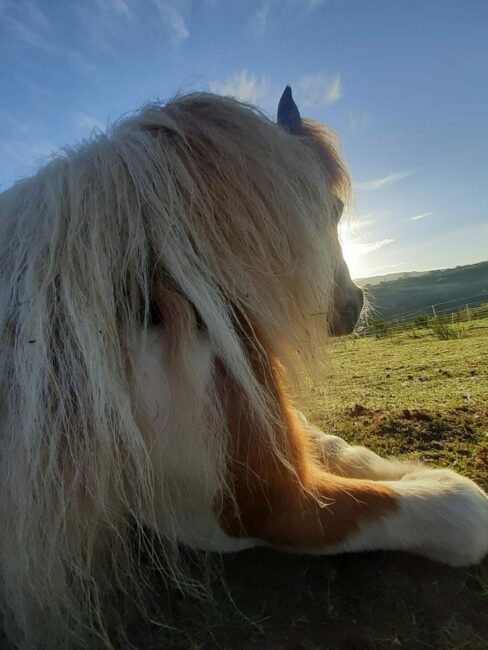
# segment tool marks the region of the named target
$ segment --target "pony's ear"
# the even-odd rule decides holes
[[[295,133],[299,132],[302,124],[299,111],[293,99],[291,87],[287,85],[280,99],[277,112],[277,123],[291,133]]]

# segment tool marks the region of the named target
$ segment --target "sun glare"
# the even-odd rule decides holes
[[[385,258],[381,249],[395,241],[391,238],[375,239],[371,232],[365,231],[364,227],[375,222],[371,219],[361,219],[359,220],[346,218],[339,226],[339,236],[343,252],[344,258],[349,268],[352,279],[359,278],[365,278],[376,274],[383,273],[388,269],[395,268],[404,264],[385,264]]]
[[[354,229],[352,225],[346,222],[339,225],[339,234],[343,255],[350,272],[351,278],[359,278],[367,274],[367,268],[365,264],[363,247],[358,241],[357,234],[354,233]]]

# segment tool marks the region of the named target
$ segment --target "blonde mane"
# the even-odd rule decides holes
[[[226,432],[215,382],[202,387],[194,375],[193,340],[200,335],[189,324],[196,311],[212,350],[245,395],[250,409],[265,423],[273,418],[267,396],[255,376],[248,353],[249,345],[260,346],[254,331],[264,332],[277,358],[291,371],[297,355],[312,362],[314,349],[324,338],[333,301],[334,277],[340,254],[333,219],[335,197],[347,198],[349,180],[329,131],[307,122],[300,137],[289,134],[252,107],[228,98],[194,93],[163,105],[153,104],[76,147],[67,149],[31,178],[20,181],[0,196],[1,337],[0,572],[3,624],[19,647],[92,647],[97,643],[110,644],[103,611],[108,592],[118,589],[130,592],[136,601],[144,600],[129,530],[167,578],[179,579],[174,510],[184,486],[155,462],[133,382],[133,350],[147,334],[152,312],[159,311],[172,352],[170,364],[179,390],[171,397],[175,405],[169,426],[192,431],[192,423],[201,418],[218,454],[209,460],[203,492],[216,483],[225,487]],[[162,559],[153,552],[162,541],[167,551]]]

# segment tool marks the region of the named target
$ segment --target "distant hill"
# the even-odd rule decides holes
[[[430,271],[421,272],[415,271],[409,272],[400,272],[377,276],[373,276],[366,278],[353,279],[358,286],[363,287],[369,285],[371,286],[385,282],[389,282],[408,277],[417,277],[424,274]]]
[[[433,313],[431,306],[435,305],[434,309],[438,312],[445,310],[460,308],[467,304],[474,306],[488,302],[488,261],[480,263],[448,269],[420,272],[401,273],[364,279],[355,282],[367,292],[375,316],[388,320],[409,313],[413,314],[426,312]]]

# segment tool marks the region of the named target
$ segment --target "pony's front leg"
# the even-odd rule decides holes
[[[346,477],[374,480],[397,480],[414,471],[418,470],[420,466],[416,463],[394,459],[384,459],[372,451],[362,446],[354,446],[349,444],[339,436],[327,434],[310,424],[301,412],[295,410],[295,415],[302,425],[303,429],[312,445],[312,450],[316,458],[323,466],[325,470],[331,473]]]
[[[219,501],[215,510],[220,528],[230,537],[253,540],[260,544],[291,551],[319,554],[331,554],[349,551],[380,550],[401,550],[415,553],[456,566],[477,563],[488,553],[488,496],[471,481],[447,470],[429,470],[413,465],[403,467],[400,473],[377,479],[347,477],[327,470],[317,453],[306,420],[288,405],[273,363],[255,364],[262,375],[262,385],[266,386],[276,405],[276,425],[273,438],[269,438],[250,413],[238,387],[229,376],[222,373],[221,378],[229,435],[228,481],[229,494]]]
[[[392,549],[410,551],[453,566],[462,566],[478,563],[488,554],[488,497],[475,483],[449,470],[420,469],[404,475],[400,481],[385,481],[380,483],[394,492],[397,506],[394,512],[375,521],[371,520],[361,525],[359,531],[343,542],[338,550]]]
[[[227,534],[236,537],[251,537],[268,546],[289,551],[322,554],[371,550],[400,550],[412,552],[455,566],[467,565],[479,562],[488,552],[488,497],[473,482],[447,470],[422,470],[406,475],[399,481],[371,481],[344,478],[314,469],[305,483],[289,476],[283,482],[284,472],[280,477],[270,476],[262,482],[247,476],[248,484],[239,483],[236,493],[238,512],[233,507],[221,515],[220,522]]]

